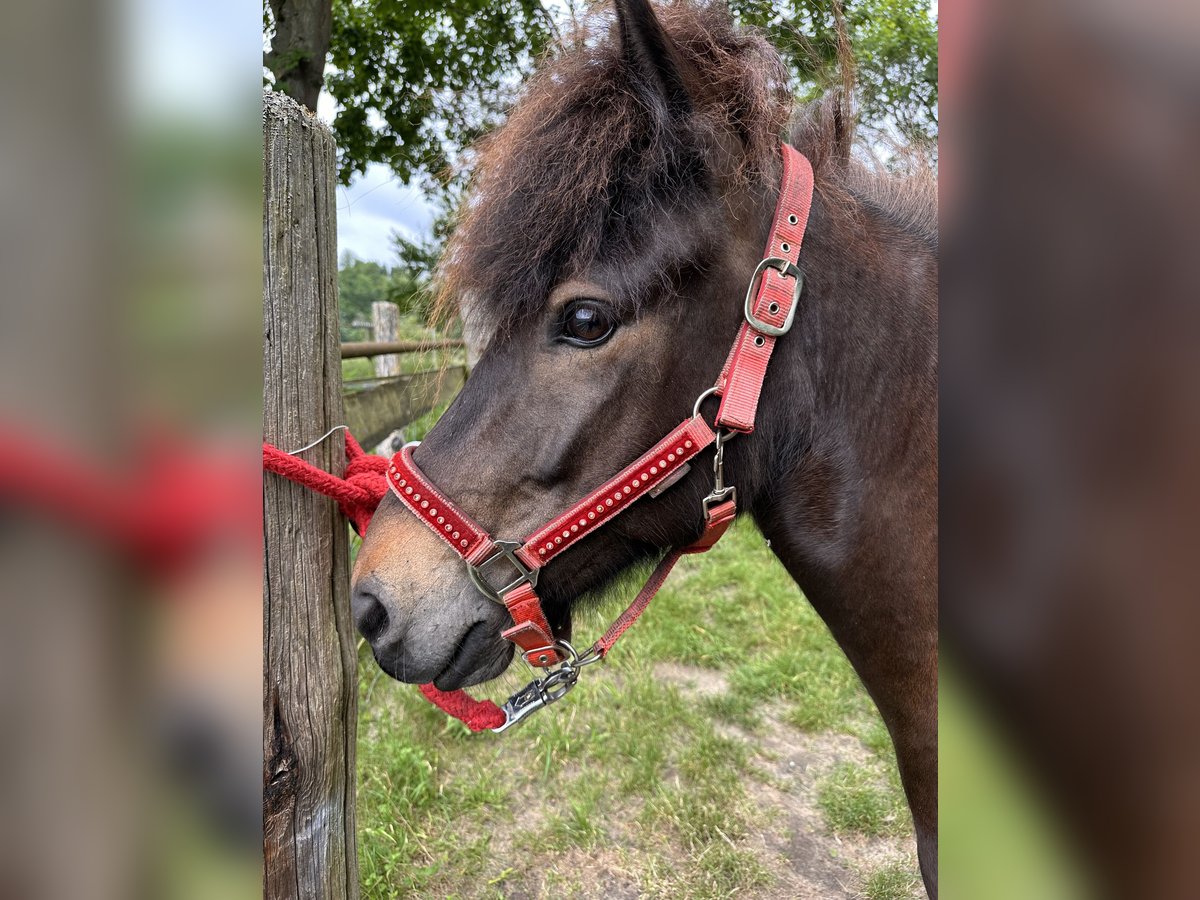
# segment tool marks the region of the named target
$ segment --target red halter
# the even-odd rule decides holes
[[[697,398],[692,415],[626,468],[521,542],[495,540],[441,492],[414,464],[411,444],[393,456],[386,475],[389,488],[422,521],[465,561],[471,579],[483,594],[508,608],[514,623],[502,636],[519,646],[527,662],[536,667],[562,666],[544,679],[533,682],[505,703],[506,722],[497,731],[507,728],[536,709],[562,697],[574,684],[582,666],[600,660],[649,603],[681,554],[705,552],[722,536],[736,515],[736,494],[723,480],[723,447],[735,434],[752,432],[761,388],[775,341],[791,328],[804,279],[796,265],[811,205],[814,178],[809,160],[784,143],[782,183],[765,255],[751,277],[745,300],[744,320],[715,386]],[[715,444],[714,489],[703,501],[704,531],[695,543],[667,555],[632,604],[591,648],[580,656],[567,642],[555,639],[535,590],[540,570],[558,555],[611,520],[647,493],[655,497],[682,477],[690,461],[711,444]],[[488,581],[485,572],[503,560],[517,576],[497,589]],[[721,397],[714,432],[699,414],[701,402],[713,393]]]

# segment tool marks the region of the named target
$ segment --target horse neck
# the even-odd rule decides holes
[[[853,200],[832,203],[818,190],[801,258],[807,284],[792,332],[777,343],[764,388],[756,435],[741,446],[749,507],[789,569],[840,579],[848,562],[864,550],[863,536],[893,503],[905,505],[914,515],[913,531],[906,540],[892,534],[893,543],[908,544],[936,526],[936,252],[927,242],[889,223],[883,214]],[[917,563],[928,570],[928,559]]]

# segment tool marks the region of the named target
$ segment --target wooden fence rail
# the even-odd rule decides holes
[[[465,347],[464,341],[460,339],[445,339],[432,341],[383,341],[345,342],[340,345],[340,354],[342,359],[362,358],[385,354],[423,352],[427,351],[457,349]]]
[[[344,421],[354,435],[366,449],[381,441],[399,427],[415,420],[436,407],[448,402],[458,393],[465,381],[466,369],[462,366],[453,366],[442,370],[424,371],[381,380],[364,389],[347,392],[344,397]]]

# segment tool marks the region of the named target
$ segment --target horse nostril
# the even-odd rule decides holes
[[[373,595],[364,593],[358,596],[354,605],[356,623],[359,631],[369,643],[373,643],[379,635],[385,631],[389,623],[389,616],[382,603]]]

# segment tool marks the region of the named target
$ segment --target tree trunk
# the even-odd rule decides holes
[[[284,93],[301,103],[311,111],[316,111],[319,93],[323,84],[323,73],[329,48],[332,22],[332,0],[270,0],[275,29],[270,51],[265,56],[265,63],[274,75],[276,90]]]
[[[358,898],[355,835],[356,646],[350,618],[347,525],[332,501],[269,473],[264,478],[264,898]],[[264,95],[264,439],[286,449],[301,446],[342,421],[335,224],[335,145],[329,130],[291,100],[269,92]],[[305,452],[304,459],[337,475],[344,469],[344,442],[336,436]]]

